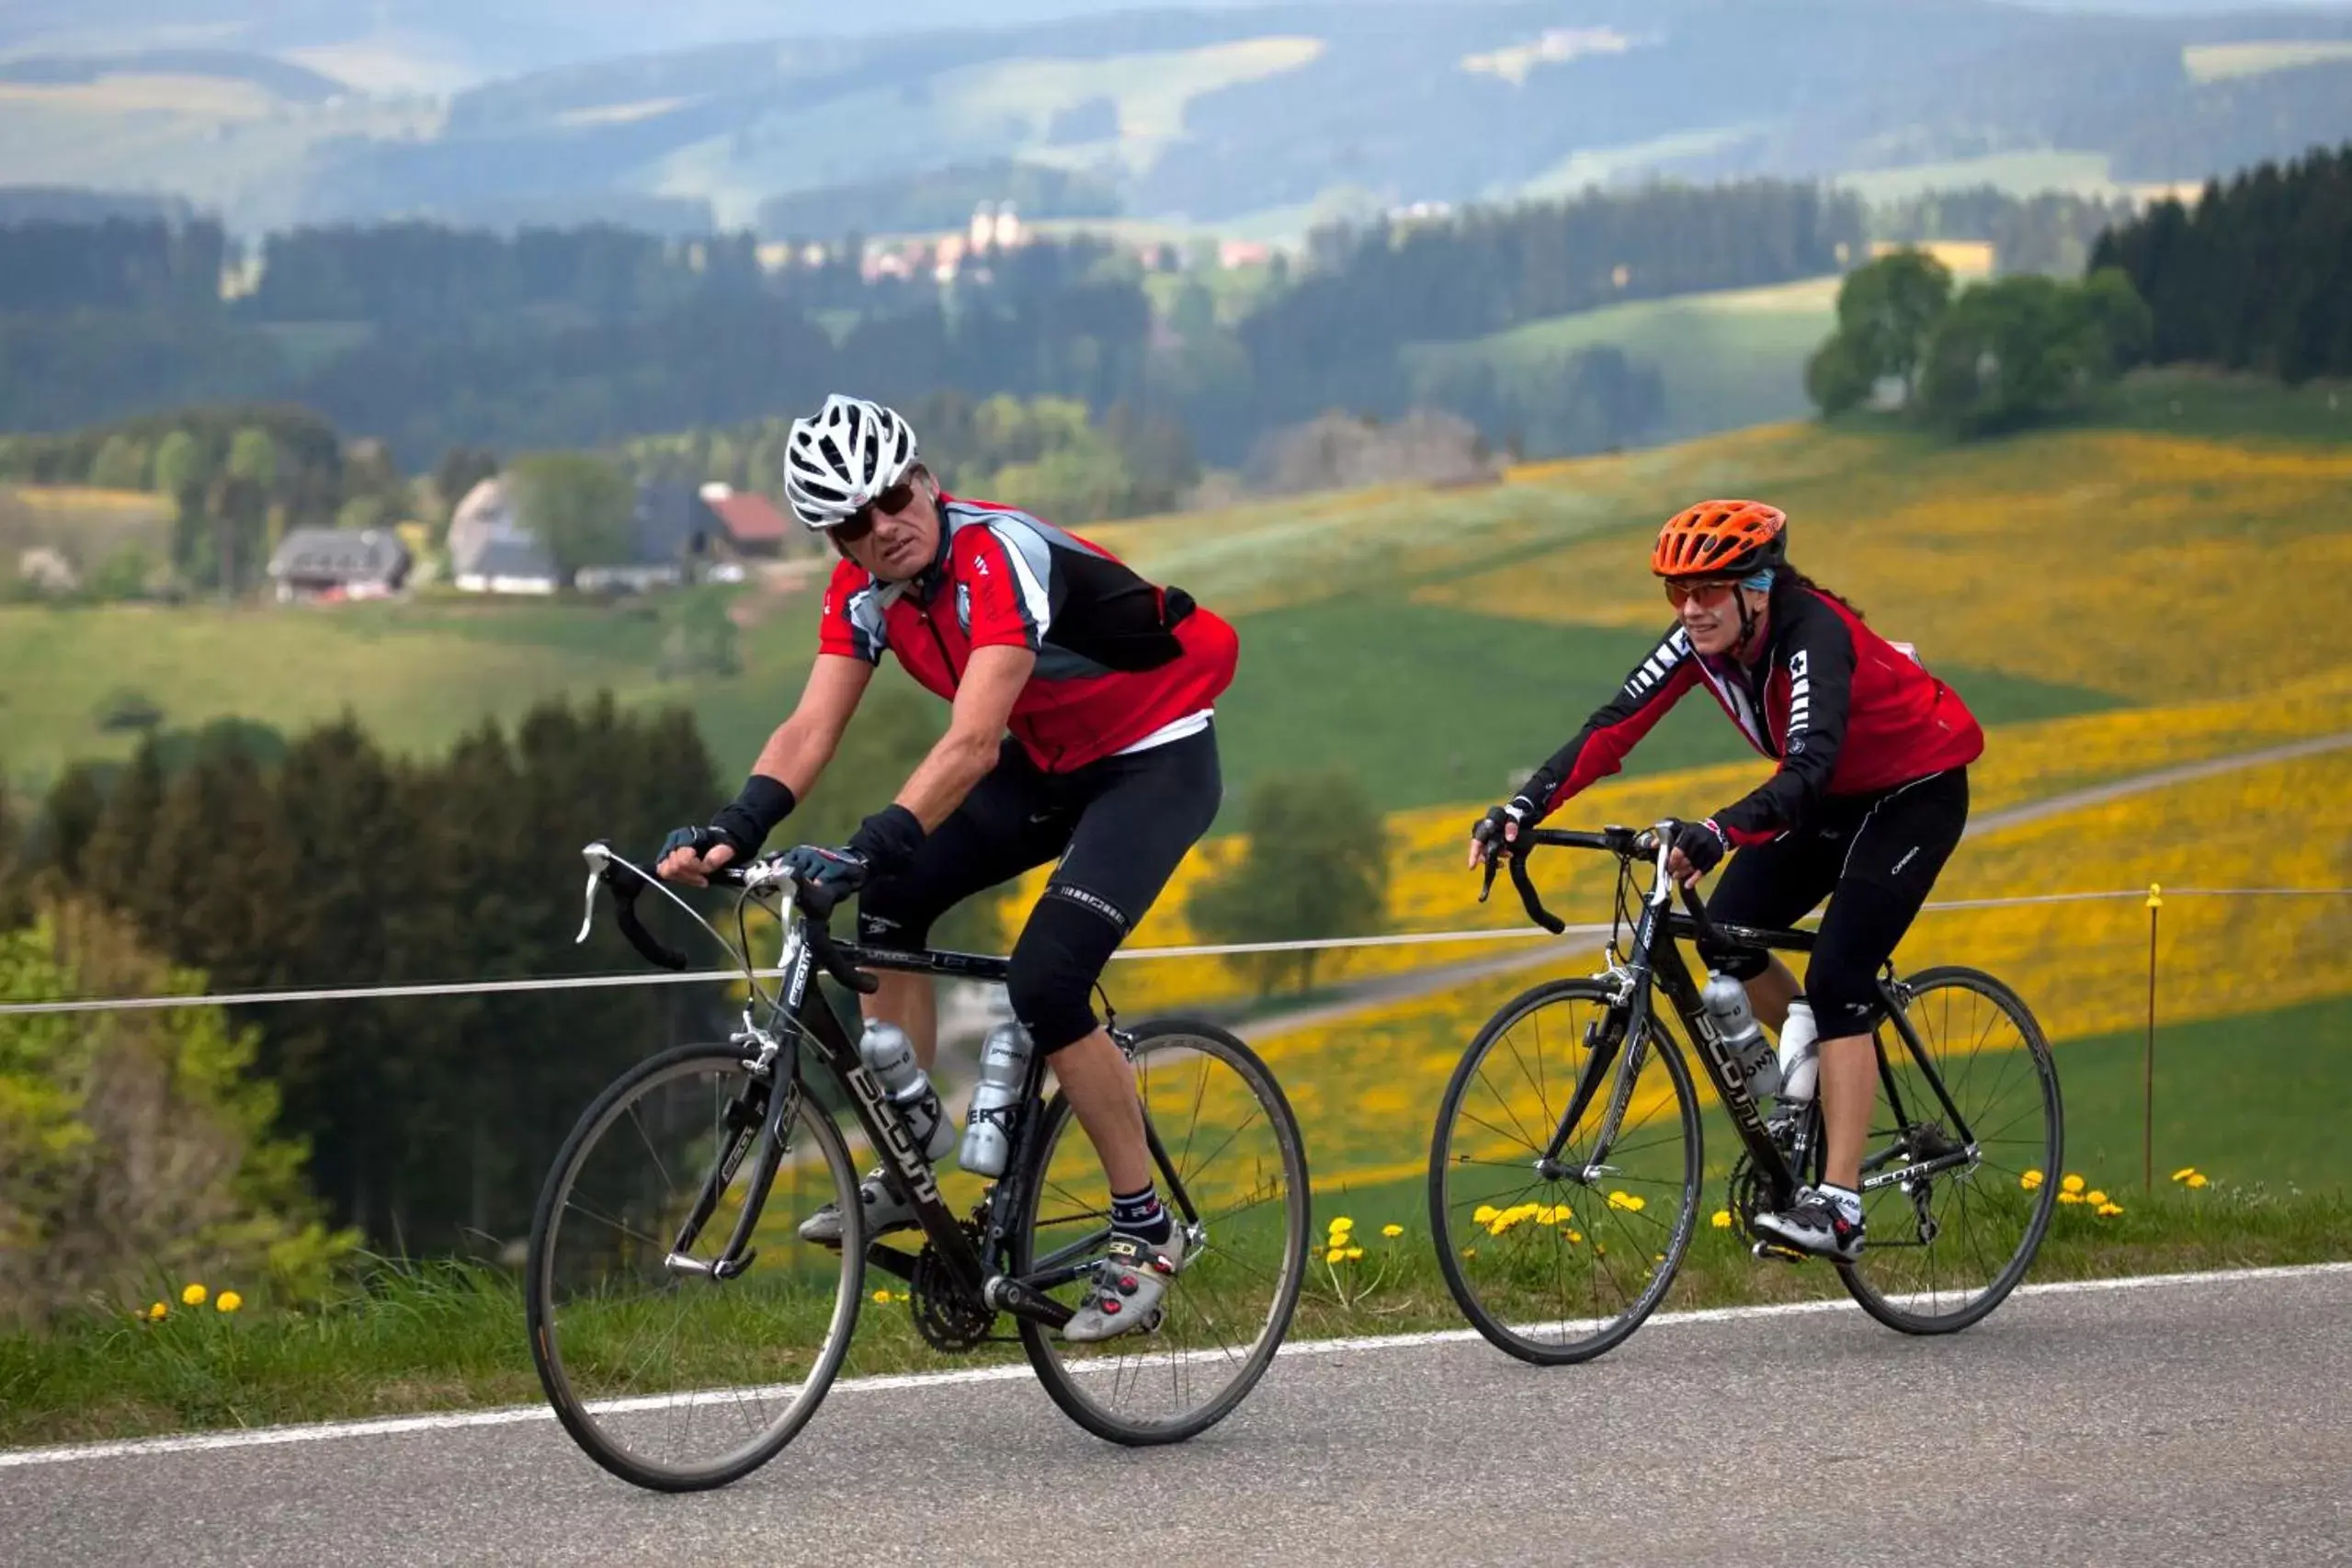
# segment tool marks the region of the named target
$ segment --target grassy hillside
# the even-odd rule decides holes
[[[1436,494],[1406,486],[1091,528],[1089,535],[1235,619],[1244,644],[1242,676],[1223,711],[1229,780],[1237,790],[1267,768],[1350,758],[1391,810],[1489,798],[1569,733],[1668,620],[1643,567],[1645,538],[1664,515],[1702,494],[1749,489],[1784,500],[1800,518],[1800,559],[1949,673],[1989,721],[2005,723],[2255,691],[2333,667],[2336,655],[2319,619],[2277,616],[2283,597],[2343,556],[2327,521],[2342,513],[2352,469],[2343,446],[2083,429],[1952,450],[1882,431],[1784,425],[1665,449],[1523,470],[1488,487]],[[0,755],[12,773],[47,775],[72,756],[124,754],[130,737],[97,729],[93,710],[118,688],[136,687],[179,724],[235,712],[291,729],[349,706],[392,745],[437,748],[485,711],[515,713],[541,693],[610,686],[627,701],[691,701],[725,770],[738,767],[790,703],[812,647],[815,600],[784,599],[741,641],[744,674],[725,681],[662,683],[653,673],[661,630],[636,611],[567,605],[428,602],[310,609],[0,608]],[[2323,388],[2289,394],[2187,377],[2136,382],[2127,416],[2326,434],[2337,418]],[[1738,757],[1729,728],[1695,708],[1665,724],[1634,763],[1644,773]],[[2108,615],[2119,582],[2147,609]],[[2180,550],[2199,551],[2194,573],[2170,569]]]
[[[1483,362],[1494,368],[1506,389],[1520,372],[1594,347],[1611,346],[1660,373],[1667,414],[1656,438],[1670,440],[1801,416],[1809,410],[1802,381],[1805,360],[1835,327],[1835,303],[1841,278],[1831,277],[1768,287],[1642,301],[1531,323],[1488,337],[1463,342],[1411,346],[1405,354],[1417,385]]]

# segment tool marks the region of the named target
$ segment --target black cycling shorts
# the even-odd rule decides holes
[[[1876,977],[1913,923],[1965,828],[1970,801],[1966,768],[1958,767],[1869,796],[1832,798],[1819,822],[1733,854],[1707,905],[1710,916],[1728,925],[1787,928],[1828,899],[1802,983],[1824,1040],[1869,1032],[1884,1014]],[[1726,971],[1748,980],[1764,971],[1769,959],[1754,954],[1726,965]]]
[[[1066,774],[1044,773],[1009,736],[995,767],[924,843],[905,871],[870,882],[859,895],[858,939],[870,946],[902,949],[925,947],[932,924],[956,903],[1058,858],[1060,862],[1014,945],[1007,985],[1015,1014],[1048,1053],[1082,1040],[1097,1027],[1090,994],[1108,958],[1152,906],[1188,849],[1209,830],[1221,801],[1222,782],[1213,727],[1142,752],[1103,757]]]

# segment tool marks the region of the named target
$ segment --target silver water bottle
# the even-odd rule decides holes
[[[958,1163],[962,1170],[985,1176],[1002,1176],[1009,1162],[1011,1120],[1024,1091],[1033,1040],[1018,1022],[1007,1022],[989,1030],[980,1055],[979,1080],[973,1091]]]
[[[1758,1100],[1778,1094],[1780,1086],[1780,1061],[1753,1013],[1744,983],[1719,971],[1712,971],[1701,993],[1702,1004],[1714,1024],[1726,1054],[1744,1082],[1751,1096]]]
[[[903,1115],[913,1137],[929,1159],[937,1161],[952,1142],[956,1131],[925,1070],[917,1061],[908,1035],[892,1024],[870,1019],[866,1022],[859,1044],[860,1057],[882,1091]]]

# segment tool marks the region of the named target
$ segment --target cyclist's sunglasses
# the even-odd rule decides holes
[[[833,536],[842,543],[858,543],[872,532],[878,514],[885,513],[895,516],[905,511],[912,502],[915,492],[914,478],[911,474],[881,493],[871,501],[833,529]]]
[[[1695,599],[1703,606],[1720,602],[1740,585],[1737,579],[1720,578],[1704,580],[1665,580],[1664,585],[1665,596],[1675,608],[1679,608],[1687,602]]]

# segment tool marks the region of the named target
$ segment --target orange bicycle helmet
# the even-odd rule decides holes
[[[1786,557],[1786,516],[1779,508],[1756,501],[1725,499],[1703,501],[1676,515],[1662,527],[1653,551],[1653,572],[1662,577],[1703,576],[1741,576],[1782,563]]]

